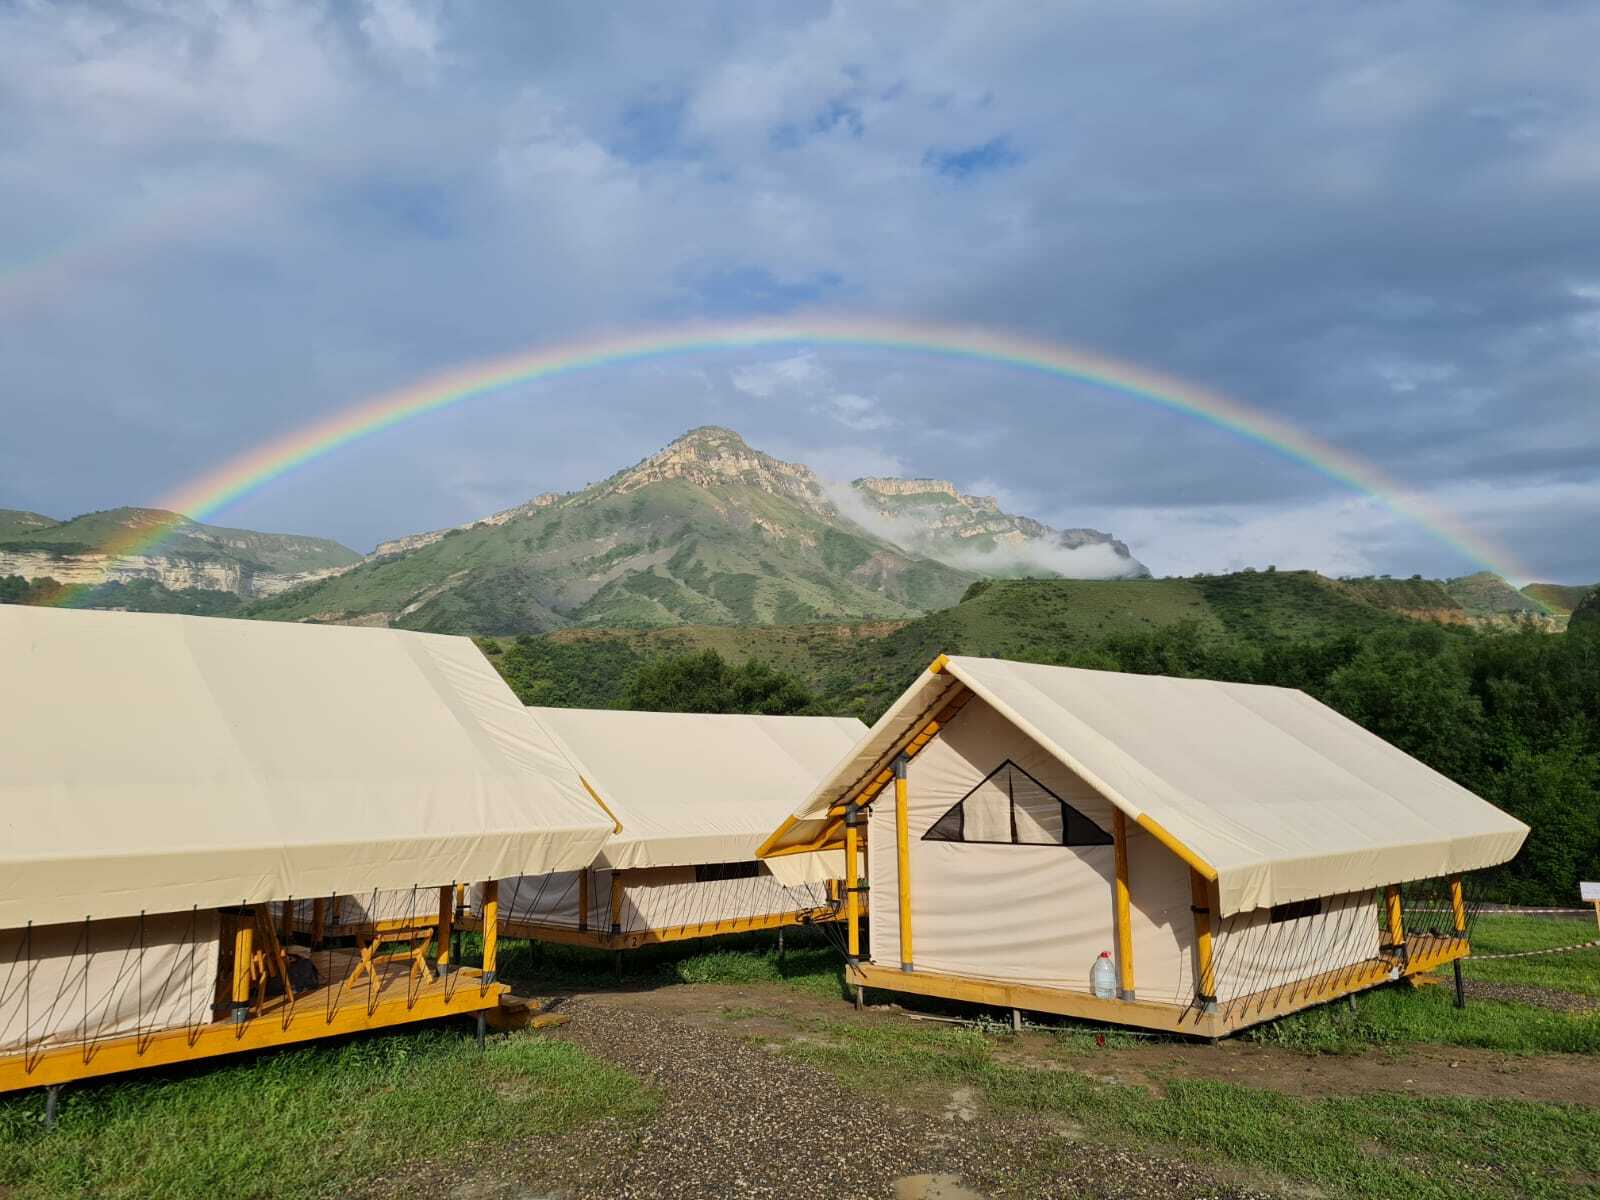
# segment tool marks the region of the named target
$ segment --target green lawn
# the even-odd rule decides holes
[[[1566,953],[1524,958],[1491,960],[1476,958],[1464,962],[1464,971],[1468,979],[1536,986],[1600,997],[1600,947]],[[1480,915],[1472,930],[1474,955],[1492,955],[1570,945],[1600,938],[1600,930],[1592,918],[1562,919],[1508,915]]]
[[[470,1151],[535,1135],[560,1133],[601,1118],[647,1115],[657,1099],[632,1077],[570,1045],[526,1033],[491,1039],[481,1055],[465,1028],[434,1027],[416,1033],[363,1036],[334,1045],[258,1055],[243,1061],[64,1089],[57,1129],[46,1131],[42,1091],[0,1100],[0,1195],[17,1200],[68,1197],[265,1200],[336,1196],[403,1164],[429,1159],[461,1159]]]
[[[1077,1138],[1125,1144],[1145,1150],[1160,1146],[1192,1160],[1316,1188],[1315,1194],[1363,1200],[1399,1196],[1460,1200],[1466,1196],[1498,1200],[1592,1196],[1594,1177],[1600,1170],[1600,1111],[1583,1107],[1472,1099],[1420,1098],[1388,1093],[1306,1100],[1220,1082],[1170,1079],[1160,1095],[1138,1087],[1106,1082],[1076,1071],[1019,1066],[996,1059],[994,1039],[972,1030],[833,1023],[788,1046],[786,1052],[874,1095],[890,1098],[920,1081],[971,1087],[996,1111],[1064,1119],[1078,1128]],[[1071,1155],[1073,1142],[1064,1140],[1053,1153]],[[1034,1165],[1041,1175],[1048,1174],[1048,1161]]]

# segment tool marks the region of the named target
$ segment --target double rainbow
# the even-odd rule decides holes
[[[1184,414],[1234,434],[1381,502],[1481,567],[1520,580],[1530,573],[1510,555],[1448,512],[1411,493],[1372,464],[1269,415],[1202,388],[1150,370],[1064,345],[983,329],[867,318],[797,318],[774,321],[687,326],[551,346],[454,368],[356,404],[262,444],[197,477],[156,504],[201,521],[298,468],[371,435],[435,411],[527,383],[630,363],[730,351],[840,347],[993,365],[1076,382]],[[155,549],[171,528],[143,529],[101,549],[115,560]],[[86,588],[67,589],[66,604]]]

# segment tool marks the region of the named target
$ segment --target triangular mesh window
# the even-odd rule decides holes
[[[1113,844],[1111,836],[1008,758],[935,822],[922,840],[990,844],[1093,846]]]

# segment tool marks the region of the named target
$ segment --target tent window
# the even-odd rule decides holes
[[[1314,899],[1271,906],[1269,924],[1276,924],[1321,915],[1323,911],[1323,902],[1321,898]]]
[[[922,840],[992,844],[1081,846],[1112,845],[1111,836],[1008,758],[934,823]]]
[[[695,867],[695,881],[699,883],[738,879],[755,878],[761,873],[762,864],[755,861],[744,862],[700,864]]]

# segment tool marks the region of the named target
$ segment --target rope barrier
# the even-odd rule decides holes
[[[1600,947],[1600,938],[1585,942],[1564,946],[1518,952],[1488,955],[1471,954],[1465,957],[1469,961],[1484,961],[1523,958],[1549,954],[1564,953]]]

